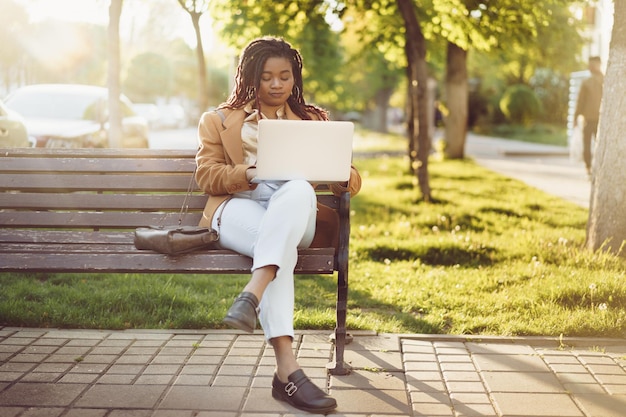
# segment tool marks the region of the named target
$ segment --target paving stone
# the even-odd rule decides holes
[[[8,405],[13,406],[35,407],[42,406],[66,406],[73,402],[87,387],[87,385],[81,384],[64,384],[42,383],[23,383],[19,382],[0,393],[0,406]]]
[[[160,354],[154,358],[151,363],[154,364],[182,364],[186,362],[187,358],[186,356],[174,355],[164,355]]]
[[[140,409],[152,409],[168,386],[162,385],[111,385],[99,384],[91,387],[76,403],[76,407],[115,408]]]
[[[331,389],[377,389],[377,387],[383,387],[389,390],[406,390],[404,374],[400,372],[372,372],[361,370],[355,370],[348,375],[342,376],[332,376],[330,379],[330,385]]]
[[[479,373],[475,371],[442,371],[444,381],[480,381],[481,379]]]
[[[72,409],[67,412],[63,417],[104,417],[108,410],[104,409],[87,409],[75,408],[77,409]]]
[[[409,380],[407,383],[407,387],[410,392],[417,391],[430,393],[428,392],[447,392],[446,386],[443,381],[419,381]]]
[[[91,355],[118,355],[122,353],[125,349],[125,346],[100,346],[93,348],[94,349],[89,352]]]
[[[585,383],[590,384],[594,383],[597,384],[597,381],[591,374],[587,373],[583,374],[579,373],[557,373],[556,375],[559,380],[563,383],[581,383],[581,384]]]
[[[540,357],[537,356],[525,355],[481,354],[477,354],[473,356],[478,368],[482,371],[504,371],[527,372],[550,372],[550,370]]]
[[[51,383],[56,381],[62,377],[63,373],[41,373],[33,372],[25,375],[21,380],[21,382],[49,382]]]
[[[455,404],[453,408],[455,412],[456,417],[498,417],[494,408],[491,404],[460,404],[462,405]]]
[[[576,394],[575,398],[589,417],[624,417],[626,408],[626,396],[612,396],[596,394]]]
[[[385,413],[390,414],[408,414],[410,409],[405,391],[395,390],[376,389],[368,390],[347,390],[340,389],[336,390],[331,390],[330,395],[336,399],[338,404],[337,413],[362,413],[381,414]]]
[[[175,377],[169,374],[167,375],[143,375],[137,378],[135,382],[136,385],[169,385]]]
[[[1,412],[3,417],[15,417],[17,416],[24,411],[24,408],[18,407],[4,407],[0,408],[0,412]]]
[[[61,378],[58,382],[61,383],[78,383],[89,384],[95,381],[98,377],[98,375],[92,374],[79,374],[76,373],[72,374],[67,374]]]
[[[433,362],[437,360],[437,355],[433,353],[406,353],[402,355],[404,363],[405,362]]]
[[[116,365],[127,364],[148,364],[152,359],[152,355],[131,355],[125,354],[118,358],[115,363]]]
[[[482,372],[482,376],[490,392],[518,392],[541,393],[557,393],[565,391],[563,386],[555,375],[550,373],[537,372],[531,373],[505,372]]]
[[[413,415],[417,417],[418,416],[431,417],[449,417],[447,416],[456,417],[452,407],[448,405],[439,403],[417,403],[412,405]]]
[[[523,344],[489,343],[467,343],[466,346],[467,350],[473,354],[489,354],[516,355],[534,355],[538,353],[531,347]]]
[[[36,407],[32,407],[25,410],[21,417],[56,417],[60,416],[66,410],[63,408],[58,408],[50,407],[42,408]]]
[[[533,393],[498,393],[491,393],[491,395],[495,402],[495,406],[502,417],[510,417],[517,416],[532,417],[536,416],[547,417],[583,417],[584,415],[568,394]]]
[[[564,387],[567,392],[574,394],[605,394],[606,396],[606,391],[602,387],[596,383],[571,383],[567,384],[564,384]]]
[[[131,384],[136,379],[137,375],[113,375],[105,374],[98,379],[95,383],[102,384]]]
[[[234,411],[239,410],[247,388],[239,387],[210,387],[182,386],[174,386],[166,395],[158,408],[160,409],[210,411]],[[266,390],[266,395],[271,397],[269,390]]]
[[[461,381],[450,381],[446,382],[446,386],[449,392],[461,393],[476,392],[481,392],[485,390],[484,386],[481,382],[477,382],[469,381],[471,382]]]

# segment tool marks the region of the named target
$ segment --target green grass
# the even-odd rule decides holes
[[[559,127],[552,125],[538,124],[528,127],[507,124],[505,125],[499,125],[490,127],[486,126],[478,127],[473,130],[480,134],[503,138],[550,145],[563,146],[568,146],[566,127]]]
[[[587,210],[487,170],[469,161],[432,161],[429,167],[431,185],[437,204],[420,203],[414,178],[406,173],[407,161],[403,158],[382,157],[355,161],[364,178],[362,192],[352,200],[352,223],[348,328],[400,333],[415,333],[626,337],[626,261],[610,255],[583,250]],[[136,328],[223,328],[221,320],[232,301],[247,281],[248,276],[101,274],[6,274],[0,274],[0,325],[40,327],[100,328],[113,329]],[[300,329],[333,329],[335,321],[335,276],[298,276],[296,282],[296,327]],[[386,138],[388,145],[402,147],[402,141],[397,138]]]

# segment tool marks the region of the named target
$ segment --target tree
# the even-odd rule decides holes
[[[11,0],[0,2],[0,46],[0,71],[3,75],[3,79],[0,88],[3,83],[5,87],[10,88],[12,84],[18,81],[21,58],[23,52],[23,48],[19,38],[25,33],[28,33],[27,26],[28,19],[25,10],[20,6]]]
[[[626,81],[623,76],[626,65],[626,1],[614,1],[614,21],[606,77],[605,77],[598,135],[593,164],[593,177],[589,216],[587,227],[587,248],[594,251],[600,249],[626,257],[624,246],[626,242],[626,217],[623,212],[626,205],[626,171],[623,167],[626,156],[626,142],[623,135],[626,130],[626,120],[624,116],[626,105],[624,98],[626,94]]]
[[[427,88],[428,78],[428,71],[426,63],[426,44],[413,2],[409,0],[397,0],[397,5],[405,24],[405,50],[407,61],[408,98],[407,113],[407,125],[410,148],[410,157],[416,166],[413,167],[416,173],[422,197],[425,202],[431,202],[432,198],[429,180],[428,167],[428,160],[431,148],[430,124],[428,106]]]
[[[109,128],[109,147],[114,148],[118,148],[122,146],[122,118],[120,102],[119,98],[121,94],[120,87],[120,46],[119,31],[120,19],[122,11],[123,0],[111,0],[109,8],[109,16],[108,37],[109,41],[108,68],[108,94]]]
[[[202,16],[208,9],[210,0],[177,0],[181,7],[190,15],[196,36],[196,51],[198,63],[198,102],[201,112],[206,110],[208,106],[207,87],[207,70],[199,21]]]

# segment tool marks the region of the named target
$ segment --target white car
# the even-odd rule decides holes
[[[108,90],[103,87],[73,84],[39,84],[22,87],[10,94],[5,102],[7,106],[21,115],[24,119],[29,136],[33,139],[36,147],[76,148],[108,147]],[[122,116],[122,148],[149,148],[147,121],[133,111],[131,102],[124,96],[120,96]]]
[[[0,100],[0,148],[7,148],[30,147],[31,143],[29,141],[25,125],[23,120],[19,114],[9,109]]]

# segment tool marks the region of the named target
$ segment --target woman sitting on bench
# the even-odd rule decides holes
[[[326,111],[318,107],[306,104],[303,97],[302,60],[299,52],[282,39],[265,37],[253,41],[243,50],[236,73],[234,88],[228,100],[215,111],[205,113],[200,120],[196,181],[209,196],[201,225],[211,226],[220,232],[219,246],[252,257],[253,263],[251,279],[230,308],[224,320],[227,325],[252,333],[256,326],[257,314],[267,339],[275,351],[276,371],[272,384],[272,396],[302,410],[317,413],[327,413],[336,408],[336,401],[312,383],[299,367],[292,348],[294,304],[294,272],[298,248],[337,246],[337,215],[333,210],[317,203],[315,191],[304,179],[281,182],[250,183],[255,174],[257,123],[260,118],[284,119],[329,120]],[[337,195],[347,190],[354,195],[360,190],[361,179],[356,169],[352,167],[349,182],[345,184],[330,184],[331,190]]]

